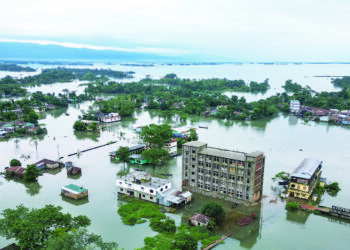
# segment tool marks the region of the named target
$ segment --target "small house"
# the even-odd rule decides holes
[[[129,160],[131,164],[132,163],[142,165],[147,163],[149,162],[145,159],[139,154],[133,154],[129,156]]]
[[[102,117],[101,118],[101,122],[106,123],[110,123],[117,122],[121,121],[121,118],[118,113],[110,113]]]
[[[164,146],[163,145],[163,149],[167,150],[168,151],[170,156],[176,156],[177,154],[177,141],[176,139],[172,139],[172,140],[166,142]]]
[[[82,170],[81,172],[81,168],[74,166],[73,167],[73,163],[70,161],[66,162],[65,164],[68,176],[69,175],[76,175],[81,174]]]
[[[200,214],[195,214],[195,215],[191,217],[189,221],[190,225],[197,226],[203,226],[207,227],[211,219],[208,216]]]
[[[19,166],[13,166],[15,167],[11,167],[6,169],[6,173],[13,176],[14,177],[16,177],[23,178],[24,174],[24,173],[26,170],[26,169]]]
[[[88,196],[88,189],[81,187],[83,186],[78,186],[74,184],[71,184],[61,188],[61,194],[67,197],[69,197],[75,199],[80,199]]]
[[[54,161],[47,159],[42,159],[42,160],[34,164],[37,166],[38,169],[38,165],[41,169],[41,165],[42,165],[46,166],[43,168],[53,169],[58,168],[60,166],[59,162]]]
[[[6,136],[8,134],[10,134],[6,131],[4,131],[0,130],[0,138],[2,138]]]

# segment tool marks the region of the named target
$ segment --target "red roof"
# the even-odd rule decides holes
[[[210,220],[210,217],[200,214],[194,214],[196,215],[192,216],[190,220],[192,220],[200,222],[204,224],[208,224]]]
[[[11,167],[6,170],[6,171],[19,173],[23,174],[25,171],[25,169],[19,166],[13,166],[15,167]]]

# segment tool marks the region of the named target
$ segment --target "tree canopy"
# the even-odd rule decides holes
[[[3,218],[0,219],[0,235],[8,239],[16,239],[20,248],[27,249],[47,247],[47,242],[50,236],[54,236],[60,231],[68,232],[83,227],[90,225],[90,219],[85,216],[80,215],[80,216],[73,217],[68,213],[65,214],[61,212],[62,208],[61,206],[48,205],[39,209],[34,208],[30,209],[22,205],[18,205],[15,209],[5,209],[1,214]]]
[[[124,167],[125,165],[125,163],[128,159],[130,155],[130,152],[128,147],[123,147],[121,146],[116,152],[116,156],[122,161],[124,162]]]
[[[30,182],[37,181],[37,179],[39,175],[40,171],[37,168],[35,164],[31,164],[33,165],[27,165],[26,171],[24,173],[24,180]]]
[[[16,159],[12,159],[10,162],[10,165],[11,167],[16,166],[21,166],[22,165],[20,161]]]
[[[218,204],[214,202],[210,202],[206,204],[205,204],[202,209],[202,213],[205,215],[215,219],[215,220],[224,218],[226,215],[226,213],[222,206],[223,205]]]
[[[169,159],[170,157],[169,153],[167,150],[163,149],[152,148],[147,150],[146,150],[141,153],[141,156],[154,166],[159,164],[160,163]]]
[[[146,126],[142,128],[142,130],[141,137],[145,143],[150,144],[148,145],[152,148],[156,148],[161,149],[165,144],[165,143],[171,139],[173,135],[172,130],[170,125],[166,124],[157,125],[155,124],[151,124],[148,126]]]

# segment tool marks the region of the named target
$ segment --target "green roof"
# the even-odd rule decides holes
[[[83,192],[88,191],[87,189],[80,186],[78,186],[74,184],[70,184],[66,186],[65,187],[72,190],[76,192]]]

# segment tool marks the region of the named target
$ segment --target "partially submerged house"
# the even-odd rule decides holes
[[[164,149],[168,151],[170,156],[176,156],[177,154],[177,141],[176,139],[172,139],[172,140],[166,142],[163,148]]]
[[[14,177],[23,178],[24,174],[24,173],[26,170],[26,169],[19,166],[13,166],[15,167],[11,167],[6,169],[6,173],[9,175],[12,175]]]
[[[59,162],[47,159],[43,159],[39,161],[35,163],[35,164],[39,170],[46,169],[44,168],[53,169],[60,167],[60,163]]]
[[[178,190],[172,189],[171,181],[164,179],[153,177],[149,174],[143,171],[136,171],[122,177],[118,177],[116,181],[117,188],[118,193],[145,200],[166,206],[177,206],[185,204],[190,201],[192,196],[190,192],[182,192]]]
[[[306,199],[310,198],[315,187],[320,178],[322,171],[321,172],[322,166],[322,161],[318,160],[319,159],[305,158],[299,165],[292,173],[290,178],[290,182],[288,190],[288,196],[297,198]]]
[[[71,184],[61,188],[61,194],[67,197],[69,197],[75,199],[80,199],[88,196],[88,189],[81,187],[83,186],[78,186],[74,184]]]
[[[117,122],[121,121],[121,118],[118,113],[109,113],[105,115],[100,118],[101,122],[106,123],[110,123]]]
[[[147,160],[143,158],[140,154],[133,154],[129,156],[129,162],[131,163],[140,165],[147,164],[148,162]]]
[[[82,172],[81,168],[74,166],[72,162],[70,161],[66,162],[65,164],[68,176],[69,175],[77,175],[82,173]]]
[[[198,214],[196,214],[189,219],[189,224],[195,226],[203,226],[207,227],[211,219],[209,219],[211,218],[205,215],[201,214],[196,213]]]
[[[129,152],[131,155],[134,154],[140,154],[145,150],[146,146],[145,144],[136,144],[138,145],[130,146],[129,148]],[[112,151],[114,152],[110,152],[109,155],[112,161],[113,160],[119,160],[119,159],[116,154],[116,151]]]

